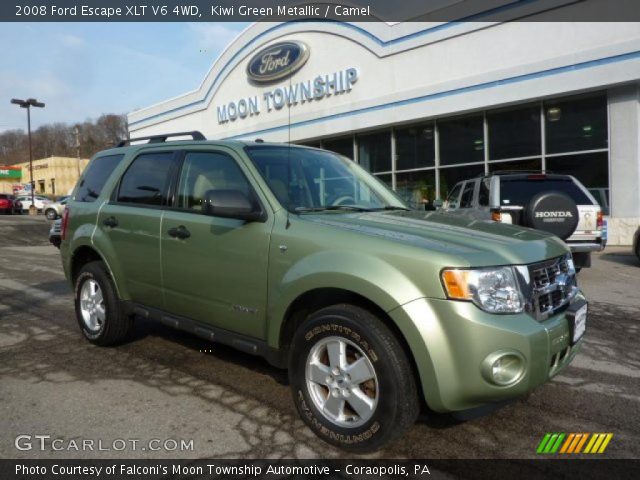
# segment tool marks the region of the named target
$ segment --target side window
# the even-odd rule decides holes
[[[478,202],[480,206],[489,206],[490,189],[489,191],[490,178],[484,178],[480,180],[479,189],[479,193]]]
[[[458,199],[463,184],[462,182],[457,184],[456,184],[451,192],[447,198],[447,204],[449,208],[458,208]]]
[[[121,154],[94,158],[88,167],[76,189],[74,201],[85,202],[94,202],[100,194],[104,185],[111,174],[125,155]]]
[[[471,208],[472,206],[474,189],[475,187],[476,181],[466,181],[462,194],[460,202],[460,208]]]
[[[170,174],[174,161],[174,152],[154,152],[152,153],[144,153],[136,157],[123,176],[121,180],[117,198],[117,202],[159,206],[166,204]]]
[[[176,207],[201,213],[206,193],[211,190],[232,190],[241,191],[245,196],[250,197],[253,190],[234,159],[224,153],[208,152],[188,152],[185,157],[178,186]]]

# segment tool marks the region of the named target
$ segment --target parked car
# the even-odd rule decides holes
[[[55,219],[52,224],[49,233],[49,242],[57,248],[60,248],[61,240],[61,227],[62,219]]]
[[[51,200],[43,196],[35,195],[34,199],[34,203],[39,213],[43,211],[48,205],[52,203]],[[22,206],[22,210],[26,212],[30,209],[32,202],[31,195],[22,195],[16,198],[21,202]]]
[[[65,205],[66,207],[67,200],[70,196],[64,196],[59,199],[55,202],[49,204],[45,207],[44,212],[46,217],[50,220],[54,220],[62,215]]]
[[[0,194],[0,213],[13,215],[14,214],[20,214],[22,209],[21,202],[12,195],[8,194]]]
[[[588,305],[576,282],[575,268],[567,244],[546,232],[438,213],[410,210],[392,191],[352,161],[326,151],[302,146],[233,141],[207,141],[196,131],[192,141],[166,141],[171,135],[148,137],[148,144],[121,145],[97,154],[88,165],[64,211],[61,223],[62,268],[74,291],[76,318],[86,340],[105,347],[125,340],[136,316],[152,319],[212,341],[224,343],[288,369],[293,398],[301,418],[321,439],[348,450],[361,452],[378,449],[410,428],[423,405],[440,412],[465,410],[485,404],[520,397],[550,379],[569,364],[583,344]]]
[[[589,267],[591,263],[591,252],[603,250],[604,246],[603,235],[604,221],[601,207],[588,190],[574,177],[569,175],[547,174],[536,172],[494,172],[489,175],[461,181],[454,186],[445,203],[444,210],[451,214],[462,215],[477,219],[495,221],[524,226],[552,233],[565,241],[572,251],[576,268]]]

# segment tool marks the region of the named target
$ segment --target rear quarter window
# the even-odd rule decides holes
[[[564,193],[573,199],[577,205],[590,205],[593,203],[577,185],[570,178],[562,179],[551,179],[547,178],[538,180],[524,178],[512,179],[502,178],[500,182],[500,206],[506,206],[510,205],[523,206],[527,205],[532,198],[539,193],[553,191],[559,191]]]
[[[76,191],[74,200],[81,202],[94,202],[99,196],[107,180],[125,155],[123,154],[119,154],[100,157],[97,157],[91,162],[81,180]]]

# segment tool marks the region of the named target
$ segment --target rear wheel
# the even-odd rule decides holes
[[[57,212],[53,209],[50,208],[45,211],[45,215],[47,219],[51,220],[55,220],[57,217]]]
[[[345,449],[358,452],[373,451],[401,435],[413,424],[419,412],[419,402],[416,384],[410,364],[397,338],[381,320],[370,312],[354,305],[342,304],[325,308],[311,315],[295,334],[289,359],[289,373],[295,404],[303,420],[322,440]]]
[[[111,278],[103,262],[99,261],[94,261],[86,264],[82,267],[75,282],[75,307],[77,320],[82,332],[86,339],[95,344],[102,346],[109,346],[122,341],[130,332],[133,322],[131,317],[123,313]]]

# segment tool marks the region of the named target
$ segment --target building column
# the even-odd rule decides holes
[[[640,223],[640,84],[634,84],[615,88],[608,90],[609,116],[610,184],[610,217],[608,221],[608,243],[612,245],[630,245],[635,231]]]

